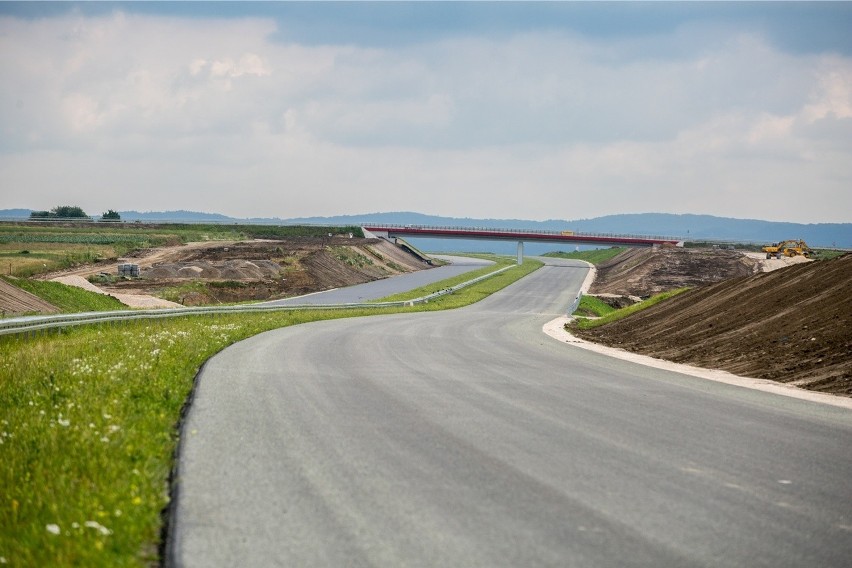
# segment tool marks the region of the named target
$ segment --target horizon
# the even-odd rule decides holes
[[[232,218],[291,218],[363,215],[363,210],[416,211],[453,218],[552,220],[656,212],[808,224],[849,222],[852,206],[852,48],[852,3],[567,3],[269,2],[261,3],[161,2],[45,3],[0,2],[0,71],[5,87],[0,108],[0,207],[45,210],[70,201],[90,212],[102,207],[126,211],[197,210],[201,204]]]

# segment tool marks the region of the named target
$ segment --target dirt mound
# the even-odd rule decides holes
[[[754,274],[760,270],[759,262],[733,250],[713,249],[669,248],[649,249],[629,249],[604,263],[597,265],[598,275],[590,290],[592,294],[610,294],[646,296],[682,287],[693,287]]]
[[[283,269],[280,265],[270,260],[260,259],[250,260],[236,259],[221,261],[215,261],[201,260],[189,262],[161,263],[143,272],[142,277],[146,279],[200,279],[223,280],[254,280],[278,277]]]
[[[620,321],[590,330],[572,330],[578,335],[597,342],[660,358],[707,368],[722,369],[735,374],[793,384],[814,390],[852,395],[852,288],[852,254],[838,259],[798,264],[779,270],[731,280],[695,289]]]
[[[154,294],[175,299],[185,305],[201,305],[215,303],[276,299],[357,284],[428,267],[424,262],[386,241],[379,239],[348,238],[342,236],[329,238],[297,237],[279,240],[257,240],[241,242],[197,243],[142,254],[136,262],[140,265],[141,278],[101,285],[112,294]]]
[[[59,312],[58,308],[36,296],[13,285],[0,278],[0,311],[4,315],[18,315],[28,313],[39,313],[46,314]]]

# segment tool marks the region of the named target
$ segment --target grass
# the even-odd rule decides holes
[[[11,278],[3,278],[9,283],[35,295],[59,308],[61,312],[68,313],[94,311],[106,311],[128,309],[126,306],[113,297],[56,282]]]
[[[617,310],[594,296],[583,295],[574,314],[574,315],[586,317],[603,317]]]
[[[814,249],[809,257],[814,260],[830,260],[842,256],[847,253],[843,251],[834,250],[826,249]]]
[[[689,288],[685,287],[655,295],[639,303],[620,309],[609,312],[598,319],[591,319],[579,318],[567,325],[575,325],[580,329],[588,329],[614,322],[657,304],[667,299],[689,290]]]
[[[392,295],[374,301],[376,302],[383,302],[404,301],[423,297],[431,294],[457,285],[485,275],[493,272],[505,266],[515,264],[517,260],[507,257],[492,257],[488,259],[494,261],[496,265],[489,265],[479,269],[464,273],[455,277],[421,287],[410,291]],[[542,263],[528,258],[522,266],[530,268],[536,269],[542,265]]]
[[[621,247],[610,247],[612,248],[590,250],[586,251],[564,252],[551,252],[542,256],[549,257],[583,260],[592,264],[597,265],[607,261],[628,249]]]
[[[114,247],[103,245],[90,246],[79,244],[43,243],[32,243],[14,242],[0,245],[0,274],[11,276],[26,277],[51,271],[59,270],[116,256]]]
[[[104,324],[73,327],[36,336],[0,336],[0,558],[13,566],[148,566],[158,563],[163,514],[169,500],[168,478],[172,467],[181,410],[192,388],[194,378],[203,361],[230,344],[263,331],[323,319],[454,308],[477,301],[538,268],[539,263],[532,261],[423,306],[329,311],[322,310],[187,317],[126,322],[115,327]]]

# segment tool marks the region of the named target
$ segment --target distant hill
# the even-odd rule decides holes
[[[413,212],[392,212],[322,217],[239,219],[220,214],[186,211],[139,212],[135,211],[120,211],[121,219],[125,221],[173,221],[228,223],[239,223],[358,225],[364,223],[385,223],[439,226],[525,229],[651,235],[683,238],[688,240],[717,239],[744,242],[765,243],[788,239],[805,239],[811,246],[852,248],[852,223],[831,223],[805,224],[719,217],[707,215],[647,213],[611,215],[589,219],[536,221],[517,219],[477,219],[434,216]],[[513,253],[515,249],[514,243],[487,243],[483,241],[463,241],[432,239],[416,239],[411,242],[427,251],[481,251]],[[8,209],[0,211],[0,217],[28,218],[31,209]],[[536,254],[553,250],[553,245],[527,245],[527,253]]]
[[[528,229],[649,235],[676,237],[688,240],[715,239],[745,242],[766,243],[789,239],[802,239],[814,246],[852,248],[852,223],[836,223],[804,224],[718,217],[709,215],[648,213],[611,215],[589,219],[533,221],[514,219],[474,219],[431,216],[412,212],[398,212],[328,217],[319,217],[288,219],[287,223],[335,224],[356,224],[364,222],[466,227]],[[414,244],[422,244],[426,250],[470,250],[454,248],[460,241],[450,241],[437,239],[420,239]],[[484,243],[480,241],[472,241],[473,250],[481,250]],[[504,248],[507,252],[511,247],[507,243]]]

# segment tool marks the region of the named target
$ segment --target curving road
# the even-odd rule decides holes
[[[328,321],[268,332],[235,345],[210,360],[203,370],[183,434],[169,552],[169,563],[178,566],[768,566],[848,566],[852,551],[852,417],[850,411],[642,367],[563,344],[541,333],[542,324],[565,312],[587,269],[550,259],[550,265],[472,307],[452,311]]]
[[[264,302],[260,305],[312,305],[368,302],[396,294],[406,292],[482,268],[496,263],[478,258],[442,255],[431,255],[434,257],[451,263],[446,265],[403,274],[371,282],[309,294],[302,296]]]

